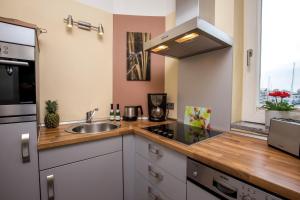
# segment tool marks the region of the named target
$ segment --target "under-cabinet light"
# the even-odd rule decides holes
[[[169,48],[168,47],[167,45],[161,45],[151,50],[153,52],[158,52]]]
[[[199,36],[199,34],[197,33],[192,33],[188,34],[176,40],[174,40],[178,43],[183,43],[193,39]]]

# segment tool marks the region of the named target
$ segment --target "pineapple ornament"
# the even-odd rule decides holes
[[[47,112],[44,119],[45,126],[48,128],[55,128],[59,126],[59,124],[60,118],[57,112],[58,106],[58,105],[57,101],[53,101],[50,100],[46,101],[46,112]]]

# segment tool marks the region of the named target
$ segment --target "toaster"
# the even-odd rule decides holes
[[[298,157],[299,159],[300,157],[300,121],[298,120],[286,119],[281,119],[275,118],[271,120],[268,138],[268,145],[269,145],[276,148],[281,150]]]

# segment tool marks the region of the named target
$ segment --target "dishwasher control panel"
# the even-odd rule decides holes
[[[193,160],[189,158],[187,165],[187,178],[210,191],[218,197],[219,196],[223,197],[230,200],[280,200],[282,199],[276,196],[266,192],[263,190],[246,183],[237,179],[227,175],[207,166],[197,161]]]

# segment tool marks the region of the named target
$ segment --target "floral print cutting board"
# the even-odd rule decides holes
[[[211,109],[209,108],[202,107],[186,106],[185,109],[184,124],[190,125],[193,126],[200,127],[204,129],[210,129],[210,123],[211,113]]]

